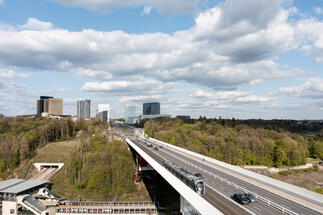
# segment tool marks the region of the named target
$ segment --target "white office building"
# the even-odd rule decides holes
[[[125,108],[125,123],[128,124],[136,124],[138,121],[137,109],[136,105],[126,105]]]
[[[90,119],[91,115],[90,112],[91,114],[91,100],[87,99],[80,99],[78,100],[77,101],[77,117],[80,118],[86,119]]]

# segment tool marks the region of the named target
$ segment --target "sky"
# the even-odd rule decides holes
[[[36,102],[40,95],[52,96],[64,99],[64,114],[76,115],[76,101],[80,98],[92,100],[92,117],[96,112],[98,104],[110,104],[112,118],[123,117],[125,105],[137,105],[138,115],[142,113],[142,102],[161,102],[161,114],[182,115],[189,115],[195,118],[199,116],[248,119],[252,118],[273,119],[323,119],[323,0],[145,0],[0,0],[0,113],[10,116],[36,113]]]

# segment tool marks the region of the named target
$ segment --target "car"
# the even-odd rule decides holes
[[[155,145],[154,150],[158,150],[158,147],[156,146]]]
[[[249,199],[249,201],[252,203],[254,203],[258,201],[256,197],[252,194],[250,193],[248,193],[244,195]]]
[[[203,178],[201,173],[195,173],[195,176],[200,179],[202,179]]]
[[[245,204],[246,205],[250,203],[250,201],[246,196],[245,194],[234,194],[231,198],[237,202],[241,204]]]

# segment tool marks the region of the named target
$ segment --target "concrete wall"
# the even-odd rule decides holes
[[[60,170],[64,165],[64,163],[34,163],[34,166],[39,170],[37,171],[41,171],[42,170],[42,166],[57,166],[58,170]]]
[[[17,210],[18,204],[16,202],[10,201],[3,201],[2,204],[2,214],[5,215],[17,215]]]

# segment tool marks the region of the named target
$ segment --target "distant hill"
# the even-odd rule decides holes
[[[317,122],[302,122],[290,120],[241,120],[207,119],[202,117],[198,120],[190,119],[180,120],[182,119],[161,119],[149,121],[145,123],[145,131],[148,135],[164,141],[214,158],[220,160],[236,165],[258,165],[275,166],[277,167],[304,164],[307,157],[318,158],[323,159],[323,123],[319,121]]]

